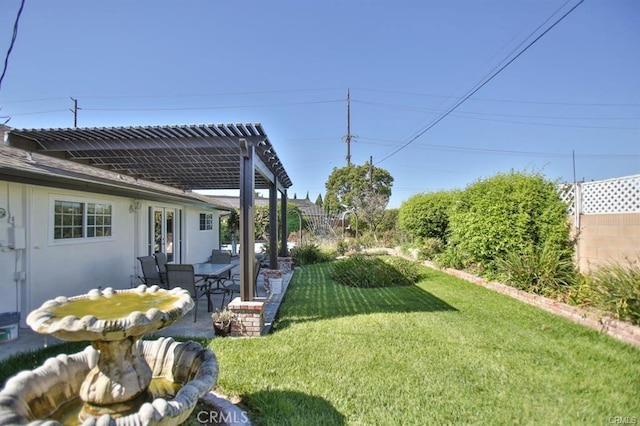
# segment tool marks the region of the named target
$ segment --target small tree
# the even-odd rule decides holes
[[[355,213],[366,223],[373,234],[375,242],[378,243],[377,230],[384,218],[384,213],[389,201],[389,197],[383,194],[377,193],[372,189],[366,188],[363,192],[352,197],[352,204],[355,210]]]
[[[371,194],[375,194],[380,195],[388,199],[391,195],[391,190],[393,183],[393,178],[387,170],[364,163],[366,164],[360,166],[352,165],[340,168],[334,168],[325,185],[326,189],[324,204],[326,211],[337,212],[342,212],[353,206],[353,201],[354,197],[360,197],[363,192],[369,190]]]

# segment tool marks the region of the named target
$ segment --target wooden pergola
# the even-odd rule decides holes
[[[253,301],[254,252],[245,248],[254,247],[254,195],[256,189],[269,189],[269,222],[277,225],[277,192],[281,193],[281,210],[282,224],[280,233],[282,250],[286,250],[286,211],[287,189],[293,184],[261,125],[257,124],[236,124],[121,127],[46,129],[10,129],[7,142],[11,146],[108,170],[124,175],[181,189],[186,192],[196,190],[219,189],[240,189],[240,242],[242,249],[240,255],[241,297],[242,301]],[[269,262],[271,268],[277,269],[278,232],[271,232]]]

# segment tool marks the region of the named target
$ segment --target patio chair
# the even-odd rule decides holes
[[[148,286],[157,285],[162,287],[166,287],[158,269],[155,257],[151,255],[145,256],[138,257],[141,267],[143,275],[138,277]]]
[[[210,257],[207,263],[220,264],[231,264],[231,255],[229,252],[213,249]],[[231,269],[227,277],[229,280],[231,277]]]
[[[196,322],[197,318],[198,302],[201,297],[207,296],[208,310],[211,310],[211,302],[209,288],[208,286],[200,286],[196,285],[193,265],[189,264],[166,264],[168,289],[171,289],[176,287],[180,287],[189,291],[195,303],[194,310],[194,317],[193,321]]]
[[[223,282],[224,290],[221,306],[221,310],[224,306],[224,302],[228,293],[230,296],[230,301],[232,300],[234,292],[240,294],[240,274],[234,274],[231,278]],[[257,283],[260,271],[261,266],[260,261],[256,260],[254,264],[254,278],[253,283],[254,291],[254,295],[257,296]]]
[[[268,268],[270,267],[270,258],[264,253],[257,253],[259,254],[255,254],[255,256],[256,260],[260,263],[261,267]]]
[[[209,263],[222,264],[226,264],[231,262],[231,254],[228,252],[220,250],[214,249],[212,252],[210,257],[208,261]]]
[[[166,273],[167,257],[166,253],[160,252],[158,252],[153,255],[155,259],[160,276],[161,281],[166,284]]]

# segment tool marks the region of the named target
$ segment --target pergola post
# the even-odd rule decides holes
[[[275,180],[269,187],[269,249],[269,265],[270,269],[277,269],[277,255],[278,251],[277,247],[278,241],[277,203],[277,192]]]
[[[287,212],[287,190],[281,192],[281,227],[281,243],[280,256],[285,258],[288,254],[287,239],[288,241]]]
[[[246,139],[239,139],[241,151],[240,160],[240,263],[240,277],[241,281],[240,290],[240,296],[242,301],[252,301],[254,297],[253,291],[254,271],[254,260],[255,256],[254,251],[255,242],[254,231],[254,203],[255,183],[254,156],[255,152],[253,144],[248,143]]]

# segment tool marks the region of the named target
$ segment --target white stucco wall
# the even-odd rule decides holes
[[[100,287],[128,288],[138,282],[138,256],[149,254],[150,208],[157,207],[175,210],[182,218],[182,245],[175,248],[181,250],[176,262],[193,263],[205,261],[213,248],[219,248],[218,212],[213,211],[213,230],[199,231],[200,213],[212,213],[212,210],[173,203],[162,203],[112,196],[0,181],[0,207],[8,212],[0,221],[0,313],[21,311],[21,322],[24,327],[27,314],[45,301],[61,295],[72,296],[85,293],[90,289]],[[53,208],[55,199],[65,201],[108,203],[112,205],[112,237],[96,239],[53,240]],[[9,231],[10,227],[25,228],[26,248],[17,250],[9,248]],[[17,274],[24,274],[23,279],[15,280]]]
[[[20,228],[25,226],[23,217],[24,217],[23,193],[24,185],[16,184],[0,181],[0,208],[4,209],[5,215],[0,221],[0,313],[20,311],[20,301],[19,294],[21,291],[21,286],[24,282],[14,280],[14,273],[24,271],[24,250],[16,250],[9,248],[9,232],[10,228],[16,227]]]
[[[31,304],[26,307],[29,311],[39,306],[42,302],[60,295],[69,296],[82,294],[93,288],[101,287],[128,288],[130,284],[130,276],[133,272],[131,268],[134,251],[132,240],[134,233],[134,215],[129,212],[130,199],[37,187],[31,187],[30,213],[27,226],[29,243],[27,248],[28,298]],[[54,241],[52,228],[53,204],[55,199],[66,201],[95,202],[112,204],[112,237],[96,239],[79,239]]]
[[[187,244],[184,248],[184,263],[197,263],[207,261],[213,248],[219,249],[219,212],[215,211],[213,213],[213,230],[199,230],[200,213],[212,213],[213,212],[203,210],[190,208],[186,210],[185,219],[185,227]]]
[[[150,222],[152,220],[150,208],[162,208],[170,210],[175,210],[177,226],[181,228],[182,236],[181,241],[175,241],[175,263],[196,263],[206,261],[212,249],[219,247],[219,212],[212,210],[199,208],[192,206],[143,201],[140,205],[136,218],[138,222],[135,233],[137,237],[136,257],[152,254],[154,250],[149,246]],[[213,230],[203,231],[199,230],[201,213],[213,214]]]

